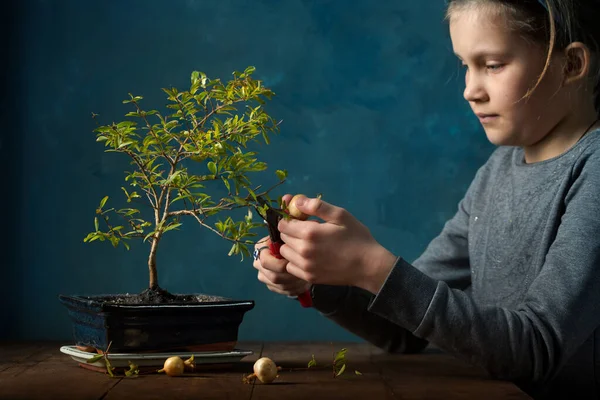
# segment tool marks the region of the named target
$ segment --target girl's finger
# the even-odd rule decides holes
[[[305,282],[298,281],[299,283],[292,285],[288,286],[276,285],[267,285],[268,289],[272,291],[283,295],[290,296],[297,296],[303,293],[308,289],[309,285]]]
[[[307,284],[309,283],[296,279],[287,283],[278,284],[271,281],[267,275],[263,271],[259,271],[257,277],[258,280],[263,283],[267,286],[271,288],[277,288],[281,292],[286,292],[287,295],[292,292],[296,295],[304,292],[309,285]]]
[[[281,259],[274,256],[267,250],[261,252],[260,258],[254,262],[264,269],[277,273],[285,273],[286,271],[285,267],[288,261],[287,259],[283,258]]]
[[[303,252],[304,247],[307,245],[307,241],[281,233],[281,237],[284,242],[284,245],[293,250],[297,253],[302,254]],[[280,251],[281,253],[281,249],[280,247]],[[283,257],[287,259],[285,256]]]
[[[315,282],[314,281],[314,277],[303,269],[299,267],[291,262],[290,262],[286,265],[286,269],[288,273],[296,277],[301,280],[311,283],[317,283]]]
[[[293,237],[303,239],[309,238],[314,235],[319,233],[319,230],[323,224],[317,221],[313,220],[308,220],[304,221],[293,219],[281,219],[278,224],[278,229],[281,234],[285,234],[289,237]]]
[[[289,264],[295,264],[296,268],[305,266],[307,260],[300,254],[291,246],[285,244],[280,247],[280,254],[287,262],[285,266],[285,272],[289,273]]]
[[[271,291],[282,295],[291,296],[298,295],[293,293],[295,292],[283,289],[277,286],[267,285],[266,285],[269,290]]]
[[[263,269],[261,272],[270,283],[277,285],[295,284],[299,281],[298,278],[288,273],[277,273],[267,270]]]
[[[259,270],[257,276],[258,282],[259,280],[262,284],[263,283],[268,286],[268,285],[272,285],[272,281],[271,283],[264,274],[262,270]]]

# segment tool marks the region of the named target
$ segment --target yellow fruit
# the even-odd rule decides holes
[[[308,215],[299,210],[297,206],[296,205],[296,201],[301,197],[307,197],[301,194],[296,194],[290,201],[287,208],[290,216],[296,219],[302,220],[306,220],[308,217]]]
[[[184,362],[181,358],[177,356],[173,356],[166,359],[164,363],[163,369],[162,369],[157,372],[165,372],[169,376],[181,376],[184,372],[185,366]]]
[[[271,383],[277,376],[278,372],[278,368],[274,362],[270,358],[266,357],[262,357],[256,361],[253,368],[254,370],[254,375],[263,383]]]

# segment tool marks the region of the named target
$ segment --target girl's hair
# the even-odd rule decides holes
[[[600,0],[447,0],[448,4],[446,19],[449,19],[454,11],[465,6],[496,6],[505,13],[511,28],[517,30],[526,38],[548,48],[547,58],[543,71],[535,85],[525,94],[526,98],[536,89],[548,69],[553,52],[562,50],[571,43],[577,41],[581,42],[588,46],[592,54],[590,74],[593,80],[594,94],[594,104],[597,112],[600,113]]]

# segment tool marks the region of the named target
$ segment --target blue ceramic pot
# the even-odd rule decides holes
[[[217,298],[213,301],[159,304],[119,304],[111,303],[111,298],[123,298],[123,295],[81,296],[60,295],[59,299],[67,309],[73,325],[73,334],[77,346],[89,346],[105,351],[111,342],[110,353],[126,353],[176,351],[223,351],[232,350],[237,342],[239,327],[246,312],[254,308],[254,301],[239,301],[223,298]]]

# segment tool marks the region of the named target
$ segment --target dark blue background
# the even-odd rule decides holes
[[[82,239],[93,227],[94,209],[104,194],[122,202],[123,169],[128,165],[123,156],[107,153],[94,141],[92,112],[99,114],[103,124],[118,120],[130,109],[120,103],[129,92],[143,96],[146,108],[161,108],[166,101],[160,87],[188,85],[191,71],[201,70],[213,78],[229,79],[232,72],[254,64],[257,76],[277,93],[267,110],[283,122],[281,132],[260,154],[272,169],[288,169],[290,178],[280,193],[324,194],[324,199],[348,209],[369,227],[376,238],[395,253],[413,261],[452,215],[476,170],[493,150],[462,96],[462,80],[443,19],[444,1],[356,0],[213,0],[141,1],[24,0],[5,7],[3,30],[7,59],[3,64],[0,157],[2,172],[2,296],[0,338],[69,340],[71,328],[65,311],[57,300],[58,294],[136,293],[147,285],[147,244],[135,243],[129,253],[105,243],[83,244]],[[242,340],[349,340],[356,339],[313,311],[302,309],[296,302],[272,293],[258,282],[250,261],[227,257],[228,243],[188,221],[181,231],[167,234],[158,254],[160,285],[173,292],[202,292],[256,301],[256,308],[246,315],[240,334]]]

